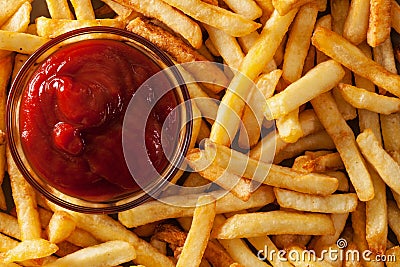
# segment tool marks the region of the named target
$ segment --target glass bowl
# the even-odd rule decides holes
[[[163,191],[172,180],[176,180],[176,176],[181,174],[180,167],[188,149],[191,137],[192,125],[191,121],[192,115],[192,110],[187,89],[180,73],[168,56],[154,45],[145,39],[129,31],[108,27],[89,27],[68,32],[53,39],[38,49],[35,53],[30,56],[17,75],[11,87],[7,104],[7,118],[6,116],[8,142],[12,156],[21,173],[32,186],[49,200],[63,207],[74,211],[88,213],[114,213],[132,208],[156,196]],[[22,135],[21,124],[27,116],[22,109],[24,97],[34,74],[51,55],[63,48],[81,42],[88,40],[114,40],[128,45],[157,65],[170,84],[176,102],[180,107],[176,122],[178,124],[174,148],[168,156],[168,161],[162,169],[157,171],[159,175],[150,179],[150,182],[136,190],[132,190],[107,198],[95,199],[69,193],[57,184],[56,179],[44,177],[43,173],[37,170],[47,166],[36,166],[32,163],[34,155],[28,155],[27,150],[22,141]],[[55,146],[49,143],[49,150]],[[128,153],[124,147],[124,157]]]

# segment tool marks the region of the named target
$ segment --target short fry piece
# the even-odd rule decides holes
[[[265,111],[265,115],[267,119],[276,119],[285,115],[314,98],[315,97],[320,94],[328,91],[338,84],[345,74],[343,68],[336,62],[332,60],[328,60],[319,64],[311,70],[304,76],[295,82],[291,84],[283,91],[275,95],[267,100],[267,107]],[[323,79],[319,78],[321,77],[326,77]],[[309,88],[306,90],[303,88]]]
[[[353,132],[341,115],[331,94],[327,92],[313,99],[311,102],[318,117],[328,133],[331,137],[342,159],[353,185],[360,200],[365,201],[372,199],[374,196],[374,191],[371,179],[365,163],[358,149]]]
[[[80,20],[94,20],[95,18],[95,16],[92,4],[90,0],[71,0],[75,13],[77,19]]]
[[[54,212],[51,219],[50,220],[47,231],[49,241],[56,244],[67,239],[70,235],[75,229],[76,224],[69,214],[63,211],[57,211],[55,212]]]
[[[282,207],[305,211],[325,213],[345,213],[354,211],[357,205],[358,199],[355,193],[341,194],[335,194],[327,196],[318,196],[296,192],[277,188],[274,189],[278,204]]]
[[[74,18],[69,8],[68,1],[66,0],[46,0],[47,6],[51,17],[55,19],[74,19]]]
[[[74,267],[89,266],[94,267],[111,266],[115,266],[123,263],[128,262],[136,258],[136,253],[134,247],[127,242],[114,240],[116,241],[110,241],[94,246],[86,248],[80,250],[60,258],[53,262],[43,266],[50,267]]]
[[[400,99],[398,98],[381,95],[367,90],[350,85],[341,83],[338,88],[339,88],[341,94],[344,98],[349,103],[356,108],[365,109],[378,113],[384,114],[386,115],[400,111]]]
[[[370,46],[375,47],[383,43],[386,39],[390,38],[391,22],[391,0],[375,0],[370,2],[370,6],[369,25],[367,35],[367,41]]]
[[[40,258],[48,256],[52,254],[58,250],[58,247],[54,244],[44,239],[33,239],[31,240],[27,240],[23,241],[16,246],[12,249],[7,251],[4,256],[4,262],[8,262],[21,261]]]
[[[243,0],[239,1],[235,0],[224,0],[225,3],[235,12],[241,15],[246,18],[251,19],[249,20],[254,20],[258,18],[262,15],[262,11],[260,7],[258,6],[254,0]]]
[[[312,40],[313,45],[319,50],[323,52],[330,57],[343,65],[355,73],[370,80],[377,85],[385,89],[395,95],[400,97],[400,76],[389,72],[382,66],[366,56],[364,54],[361,50],[339,35],[327,29],[318,26],[313,35]]]
[[[297,107],[296,109],[281,117],[276,120],[276,125],[280,139],[287,143],[294,143],[296,142],[304,135],[302,129],[301,124],[299,120],[299,110]]]
[[[302,213],[282,211],[271,211],[269,212],[264,212],[241,214],[234,215],[226,220],[224,224],[220,225],[213,229],[212,236],[213,237],[221,239],[228,239],[254,237],[272,234],[289,234],[312,235],[319,235],[334,234],[334,227],[329,215],[310,213]],[[299,222],[303,222],[300,225]]]
[[[367,129],[357,136],[357,142],[359,146],[361,151],[365,157],[371,164],[376,170],[387,185],[397,193],[400,194],[400,167],[397,163],[382,147],[373,133],[370,129]]]
[[[213,224],[214,218],[216,214],[216,208],[215,199],[208,195],[200,196],[197,202],[196,207],[194,211],[192,224],[184,244],[182,252],[179,258],[176,267],[199,266],[205,250],[207,246],[208,241]]]
[[[0,25],[2,25],[15,13],[26,0],[5,0],[0,2]]]

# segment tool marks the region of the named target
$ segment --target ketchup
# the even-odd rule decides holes
[[[27,158],[35,172],[43,179],[58,190],[69,195],[93,201],[105,201],[116,198],[139,189],[128,168],[124,158],[122,143],[122,124],[128,104],[137,89],[149,78],[161,70],[152,60],[133,47],[117,41],[109,40],[85,40],[61,48],[40,65],[31,78],[22,98],[20,110],[20,128],[22,145]],[[147,120],[145,129],[145,142],[147,155],[138,156],[143,163],[137,171],[146,175],[148,160],[159,173],[169,164],[162,149],[174,149],[177,131],[168,131],[167,142],[161,143],[161,131],[167,115],[178,105],[173,90],[166,93],[163,90],[169,82],[166,77],[159,81],[157,88],[148,88],[150,94],[165,94],[155,105],[152,98],[143,99],[143,105],[154,106],[147,118],[138,114],[132,120]],[[133,138],[129,150],[133,150],[136,144],[144,143],[142,135],[133,133],[138,139]],[[179,129],[169,124],[168,129]],[[155,177],[146,177],[147,180]]]

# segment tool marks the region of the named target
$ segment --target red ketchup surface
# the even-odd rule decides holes
[[[94,201],[104,201],[116,198],[139,189],[128,168],[124,156],[122,144],[122,128],[125,111],[136,90],[150,77],[161,70],[152,60],[127,44],[111,40],[87,40],[68,45],[56,52],[40,65],[31,78],[21,102],[20,121],[21,142],[26,156],[32,167],[39,176],[51,185],[62,192],[72,196]],[[147,155],[134,155],[140,158],[137,171],[145,176],[149,161],[159,173],[167,166],[168,162],[164,153],[165,146],[175,146],[172,140],[176,139],[173,133],[166,139],[172,142],[161,143],[161,130],[168,114],[178,103],[173,91],[169,91],[154,105],[152,96],[144,99],[142,104],[154,106],[148,118],[139,114],[130,120],[147,120],[144,134]],[[148,87],[149,95],[164,94],[160,90],[169,80],[159,80],[161,86],[156,89]],[[143,135],[132,133],[137,139],[131,139],[131,149],[143,142]]]

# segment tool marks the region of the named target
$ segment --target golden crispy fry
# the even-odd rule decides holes
[[[75,13],[76,18],[79,20],[93,20],[95,19],[95,15],[92,4],[90,0],[71,0]]]
[[[36,18],[37,32],[39,36],[49,38],[53,38],[69,31],[80,28],[94,26],[106,26],[119,28],[123,28],[124,26],[123,22],[115,19],[108,19],[86,20],[80,20],[58,19],[51,19],[43,17]]]
[[[366,130],[364,129],[370,128],[374,133],[378,140],[381,145],[382,143],[381,128],[379,120],[379,114],[363,109],[359,109],[358,112],[359,126],[361,131]],[[371,92],[375,92],[375,85],[369,80],[356,74],[354,76],[355,81],[355,85],[360,88],[363,88]],[[372,58],[371,49],[365,42],[358,46],[368,58]]]
[[[184,43],[182,40],[145,19],[141,18],[136,18],[127,25],[127,29],[135,33],[140,35],[155,44],[160,48],[170,54],[174,59],[180,63],[185,63],[197,61],[207,61],[207,59],[192,48]],[[218,67],[211,64],[206,64],[207,69],[200,64],[194,64],[192,69],[187,69],[191,65],[186,65],[186,70],[191,74],[199,81],[212,81],[212,84],[205,82],[205,86],[213,92],[217,93],[222,90],[224,85],[227,85],[228,81],[225,75]]]
[[[348,0],[339,0],[335,1],[330,1],[330,5],[332,18],[332,30],[337,33],[341,35],[342,35],[346,18],[350,7],[350,1]]]
[[[291,111],[287,114],[284,115],[276,120],[276,125],[280,139],[287,143],[294,143],[296,142],[304,135],[302,129],[301,124],[299,120],[299,110],[297,107],[295,110]],[[268,105],[266,109],[267,111],[268,109]]]
[[[221,30],[211,26],[204,24],[204,26],[208,33],[210,39],[217,50],[228,66],[234,69],[239,69],[239,67],[244,58],[244,54],[241,49],[236,39],[232,36]]]
[[[378,254],[382,254],[386,251],[386,247],[388,230],[387,207],[386,191],[386,187],[380,176],[370,167],[369,169],[374,186],[375,196],[372,200],[366,202],[366,238],[370,250]]]
[[[237,37],[245,35],[250,33],[257,29],[261,25],[246,18],[219,7],[205,3],[200,0],[191,0],[187,1],[177,0],[163,0],[168,4],[182,11],[186,14],[199,21],[222,30],[233,36]]]
[[[373,61],[364,55],[358,48],[342,37],[335,33],[324,28],[318,27],[314,32],[312,40],[313,45],[318,49],[348,68],[357,74],[370,80],[376,84],[397,96],[400,96],[400,77],[387,71],[384,67]]]
[[[240,0],[242,1],[234,0],[224,0],[224,1],[234,12],[239,14],[248,19],[253,20],[257,19],[258,18],[262,15],[262,11],[260,7],[258,6],[254,0]]]
[[[385,115],[381,115],[380,118],[381,127],[384,147],[386,151],[390,154],[397,163],[400,164],[400,162],[398,156],[400,152],[400,141],[397,137],[396,139],[396,134],[400,129],[400,113],[394,113],[396,114]],[[382,140],[378,140],[379,144],[383,145],[382,144]]]
[[[134,247],[130,243],[123,241],[109,241],[95,246],[82,249],[73,253],[60,258],[53,262],[43,266],[50,267],[61,267],[66,266],[70,267],[87,266],[97,267],[106,266],[115,266],[135,259],[136,255]]]
[[[400,5],[396,2],[398,1],[393,0],[391,4],[391,26],[395,31],[399,33],[400,31]]]
[[[291,264],[286,261],[281,261],[279,256],[275,253],[271,253],[271,251],[278,251],[278,249],[268,236],[262,237],[254,237],[248,238],[248,241],[258,250],[257,254],[271,262],[273,266],[289,267],[293,266]],[[263,253],[267,252],[266,255]],[[264,254],[259,254],[261,252]]]
[[[274,10],[274,7],[272,3],[272,0],[255,0],[255,1],[257,4],[262,10],[262,16],[260,17],[260,21],[264,26],[266,22],[270,17]]]
[[[318,214],[314,213],[304,213],[281,211],[271,211],[269,212],[262,212],[242,214],[235,215],[229,218],[221,225],[219,225],[213,229],[211,236],[220,239],[228,239],[252,237],[263,236],[271,234],[291,234],[314,235],[319,235],[334,234],[334,227],[329,215]],[[303,224],[299,224],[300,220]]]
[[[181,206],[175,206],[156,201],[147,202],[147,203],[130,210],[119,213],[118,217],[122,224],[128,227],[134,227],[152,222],[158,221],[163,219],[193,216],[194,208],[186,206],[190,201],[195,200],[200,196],[198,195],[190,195],[174,196],[166,198],[167,203],[176,203]],[[271,187],[261,186],[253,193],[248,201],[242,201],[230,193],[228,193],[224,196],[216,200],[216,207],[217,213],[224,213],[257,207],[261,207],[270,203],[275,199]],[[136,214],[142,214],[139,216]]]
[[[277,84],[282,74],[282,70],[277,69],[272,71],[267,74],[263,74],[258,77],[256,81],[256,88],[253,87],[251,93],[250,98],[247,102],[243,112],[242,121],[238,142],[240,147],[244,148],[253,147],[258,141],[260,137],[261,130],[261,126],[264,119],[264,111],[266,103],[265,100],[273,95]]]
[[[68,242],[69,241],[64,241],[57,244],[58,248],[57,252],[54,253],[59,257],[63,257],[67,255],[75,252],[81,249],[81,248],[73,244]]]
[[[352,0],[349,11],[344,26],[343,32],[343,36],[348,40],[354,44],[357,45],[364,41],[367,37],[368,26],[368,22],[370,7],[370,0]]]
[[[317,157],[306,162],[305,163],[302,168],[308,171],[309,172],[324,172],[331,171],[340,170],[345,168],[342,160],[339,153],[337,152],[333,152],[335,153],[331,153]]]
[[[23,177],[17,168],[9,151],[7,149],[7,161],[8,171],[10,178],[12,193],[16,209],[21,236],[21,240],[37,239],[41,237],[41,228],[37,208],[35,192],[33,189]]]
[[[66,0],[46,0],[47,6],[51,17],[55,19],[74,19],[73,15],[70,10],[69,8],[68,1]]]
[[[343,117],[346,121],[355,119],[357,117],[357,113],[356,108],[355,108],[344,99],[339,90],[337,86],[335,86],[332,90],[332,95],[334,98],[339,110]],[[352,82],[352,76],[351,71],[346,68],[344,68],[345,72],[345,75],[341,81],[343,83],[351,84]]]
[[[389,226],[396,236],[398,239],[400,236],[400,211],[395,201],[389,200],[387,203],[387,208],[388,214],[387,212]]]
[[[295,143],[288,145],[277,154],[274,159],[274,163],[277,164],[283,161],[283,160],[291,158],[299,155],[308,150],[334,149],[335,145],[331,138],[326,131],[320,131],[314,134],[311,134],[300,139]]]
[[[134,259],[134,263],[158,266],[174,266],[173,262],[167,257],[159,252],[147,242],[141,239],[118,222],[106,215],[91,215],[68,211],[67,211],[74,219],[79,227],[89,232],[97,239],[104,242],[115,240],[125,241],[133,245],[136,251],[136,258]],[[52,209],[57,210],[63,210],[59,207],[49,203]]]
[[[1,212],[0,215],[0,232],[5,234],[16,239],[21,239],[21,235],[17,219],[11,215]]]
[[[32,259],[36,259],[45,257],[49,256],[58,250],[58,247],[54,244],[44,239],[32,239],[23,241],[13,248],[9,250],[5,253],[3,261],[7,263],[17,261],[22,261]]]
[[[342,79],[345,73],[343,69],[339,64],[332,60],[329,60],[318,65],[311,70],[304,76],[290,85],[283,91],[267,100],[268,105],[265,111],[265,115],[267,119],[277,119],[304,104],[320,94],[326,92],[334,87]],[[310,88],[307,90],[303,90],[303,88]],[[319,78],[321,77],[326,77],[323,79]]]
[[[374,134],[370,129],[367,129],[357,136],[357,142],[359,146],[361,151],[365,157],[379,174],[380,176],[389,187],[397,193],[400,194],[400,167],[394,160],[382,147],[378,142]]]
[[[282,67],[283,73],[282,75],[285,80],[292,83],[299,79],[301,77],[305,60],[310,46],[310,41],[316,20],[318,12],[317,8],[311,4],[306,4],[300,8],[291,28],[287,42],[285,50],[283,65]]]
[[[346,213],[354,211],[357,205],[358,199],[355,193],[343,194],[337,194],[326,196],[318,196],[301,193],[277,188],[274,189],[278,204],[282,207],[305,211],[325,213]]]
[[[390,37],[391,23],[391,0],[376,0],[374,1],[370,1],[370,8],[369,23],[367,35],[367,41],[370,46],[375,47],[381,44]]]
[[[300,192],[314,194],[327,195],[333,193],[337,188],[337,179],[320,174],[304,174],[294,171],[289,168],[271,164],[267,164],[253,159],[239,152],[230,149],[224,146],[213,143],[208,140],[205,143],[205,152],[208,159],[212,161],[231,172],[238,175],[273,186],[284,188]]]
[[[63,241],[68,238],[75,229],[76,225],[75,222],[68,213],[61,211],[57,211],[53,213],[53,214],[48,225],[47,232],[49,241],[55,244],[60,242]]]
[[[198,150],[194,150],[187,155],[187,157],[189,166],[205,178],[210,181],[214,182],[223,188],[229,191],[237,197],[245,201],[246,201],[250,198],[252,189],[251,182],[249,179],[245,179],[239,176],[230,173],[215,164],[211,164],[204,155],[204,153]]]
[[[50,39],[29,34],[23,33],[13,32],[0,30],[0,49],[6,50],[13,51],[25,54],[31,54],[37,50],[41,46],[46,43]]]
[[[275,11],[266,25],[265,25],[261,34],[258,40],[251,48],[245,57],[239,69],[239,73],[233,78],[223,98],[219,108],[216,120],[211,130],[210,139],[220,144],[229,145],[232,141],[238,129],[242,113],[252,85],[249,79],[254,80],[260,74],[267,64],[271,61],[276,50],[294,17],[297,10],[293,10],[285,16],[281,16]],[[259,56],[261,53],[263,56]]]
[[[26,2],[22,4],[18,10],[3,24],[1,26],[1,30],[20,32],[26,32],[28,25],[30,22],[30,13],[32,9],[32,6],[29,1],[26,1]]]
[[[5,0],[0,2],[0,26],[4,24],[20,7],[26,0]]]
[[[7,236],[0,233],[0,252],[6,252],[11,249],[12,249],[17,246],[19,242]]]
[[[113,0],[102,0],[107,6],[117,14],[118,14],[119,18],[123,19],[123,20],[128,18],[131,14],[133,12],[135,12],[132,9],[118,3]]]
[[[342,159],[353,185],[360,200],[365,201],[372,199],[374,195],[373,185],[368,171],[364,161],[358,149],[353,132],[347,124],[340,113],[333,98],[329,92],[320,95],[312,100],[311,102],[318,117],[328,133],[331,137]]]
[[[366,109],[377,113],[386,114],[386,115],[400,111],[400,98],[391,97],[380,95],[370,91],[347,84],[340,83],[339,88],[340,92],[346,101],[350,103],[355,107],[361,109]]]
[[[199,48],[202,43],[202,35],[201,30],[198,24],[188,17],[175,9],[166,3],[160,0],[149,1],[133,0],[116,0],[117,3],[130,7],[146,16],[155,18],[161,21],[175,32],[181,35],[195,48]]]
[[[208,195],[203,195],[205,196],[200,196],[196,204],[196,207],[193,214],[193,219],[191,227],[189,231],[183,247],[182,252],[179,258],[176,267],[191,266],[199,266],[200,263],[207,245],[216,212],[216,203],[214,198]]]
[[[291,10],[301,7],[301,6],[311,2],[313,2],[313,0],[272,0],[273,7],[278,11],[280,15],[284,15],[286,14]]]

